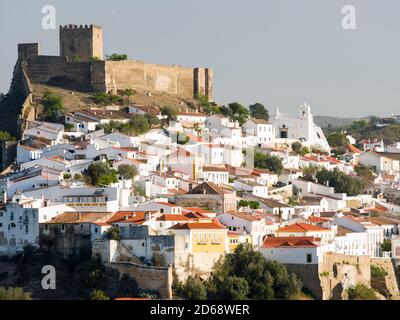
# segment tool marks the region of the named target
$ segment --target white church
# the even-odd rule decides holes
[[[281,113],[277,107],[275,113],[271,115],[270,120],[273,124],[276,135],[276,140],[285,143],[291,143],[297,140],[301,141],[303,145],[310,147],[319,147],[327,151],[330,151],[330,147],[321,128],[314,123],[313,117],[310,106],[306,103],[300,106],[298,115],[296,116]]]

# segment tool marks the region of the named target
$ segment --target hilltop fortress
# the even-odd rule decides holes
[[[18,45],[18,61],[14,71],[14,86],[23,76],[22,82],[41,83],[57,85],[74,85],[78,90],[115,93],[119,90],[128,89],[141,90],[149,92],[163,92],[185,98],[190,99],[198,95],[206,96],[212,101],[212,69],[197,67],[193,68],[171,65],[150,64],[135,60],[117,61],[105,61],[103,55],[103,30],[101,26],[92,25],[88,26],[66,25],[68,26],[60,26],[59,32],[60,40],[60,56],[54,56],[40,55],[40,47],[38,43],[26,43]]]

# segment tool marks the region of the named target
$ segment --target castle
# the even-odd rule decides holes
[[[26,43],[18,45],[18,71],[23,70],[31,83],[47,83],[57,85],[74,85],[79,90],[115,93],[119,90],[127,89],[142,90],[146,92],[163,92],[189,99],[198,96],[205,96],[212,100],[212,70],[208,68],[193,68],[171,65],[164,65],[150,64],[135,60],[115,61],[104,60],[103,53],[103,30],[101,26],[94,25],[86,26],[69,25],[60,27],[59,31],[60,41],[60,56],[48,56],[40,54],[40,47],[38,43]]]

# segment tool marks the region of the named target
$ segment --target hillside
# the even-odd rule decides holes
[[[343,127],[344,126],[350,125],[353,121],[366,120],[370,117],[356,118],[343,118],[331,116],[314,116],[314,122],[319,126],[323,128],[327,128],[330,124],[333,128]]]
[[[40,110],[41,105],[41,98],[47,89],[62,97],[65,106],[68,111],[75,111],[81,109],[99,106],[93,102],[92,98],[93,92],[89,92],[85,93],[76,91],[69,90],[54,86],[39,84],[33,84],[33,88],[35,99],[35,103],[38,104]],[[178,111],[178,110],[193,109],[200,106],[199,102],[194,99],[185,99],[166,93],[160,93],[162,92],[148,94],[147,92],[140,91],[136,91],[125,103],[128,104],[149,105],[153,105],[161,107],[165,106],[169,106]]]

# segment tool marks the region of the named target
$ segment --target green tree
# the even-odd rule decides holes
[[[87,179],[90,184],[97,186],[107,186],[111,184],[111,183],[115,183],[119,181],[118,180],[117,172],[109,167],[108,164],[101,162],[95,162],[97,163],[92,163],[85,172],[86,179]]]
[[[381,250],[384,252],[390,252],[391,250],[391,240],[388,239],[384,239],[382,243],[381,244]]]
[[[255,103],[255,104],[249,106],[250,113],[253,118],[259,119],[263,119],[267,121],[269,120],[269,113],[267,109],[263,105],[259,103]]]
[[[177,117],[177,114],[175,110],[168,106],[165,106],[161,108],[161,115],[165,116],[168,123],[171,121],[176,121]]]
[[[0,287],[0,300],[32,300],[32,294],[28,292],[25,292],[22,288],[18,287],[13,288],[11,287],[8,288]]]
[[[119,241],[120,239],[120,231],[119,227],[115,226],[112,226],[106,231],[105,235],[108,240],[114,240]]]
[[[310,165],[304,168],[303,169],[303,179],[314,182],[316,181],[316,175],[318,171],[318,167],[316,166]]]
[[[128,55],[126,54],[120,54],[114,53],[110,55],[106,55],[106,59],[110,61],[123,61],[128,60]]]
[[[90,292],[89,297],[90,300],[110,300],[110,299],[103,291],[98,289],[94,289],[94,290]]]
[[[16,139],[15,137],[11,136],[8,132],[4,131],[0,131],[0,142],[2,142],[15,141]]]
[[[291,147],[293,152],[296,152],[294,153],[300,154],[300,150],[302,149],[302,145],[301,143],[296,141],[297,142],[292,143],[292,146]]]
[[[238,206],[241,207],[249,207],[254,210],[256,210],[260,208],[260,203],[258,201],[250,200],[243,200],[243,199],[239,201]]]
[[[63,178],[66,182],[67,181],[71,179],[72,177],[70,173],[64,173]]]
[[[330,146],[334,148],[337,148],[345,146],[348,142],[346,136],[342,133],[341,133],[336,132],[329,135],[328,134],[327,140]]]
[[[185,285],[183,287],[183,291],[187,299],[194,300],[203,300],[207,299],[207,293],[206,288],[202,281],[198,278],[189,277],[186,281]]]
[[[46,118],[50,121],[56,122],[60,120],[63,116],[65,112],[65,109],[63,101],[61,96],[54,93],[48,90],[44,93],[43,98],[43,105],[44,107],[43,112]]]
[[[245,300],[250,291],[249,286],[247,282],[244,278],[240,277],[232,276],[228,276],[222,284],[220,289],[221,299],[232,300]]]
[[[219,261],[215,266],[212,276],[208,281],[207,285],[208,297],[212,299],[221,299],[232,293],[228,291],[225,284],[229,277],[234,277],[244,279],[242,280],[229,280],[235,283],[235,287],[242,296],[246,289],[245,281],[248,286],[248,291],[245,298],[252,299],[272,299],[276,298],[283,299],[288,299],[295,295],[299,294],[301,290],[301,283],[294,274],[289,274],[284,265],[273,261],[267,261],[259,251],[255,251],[250,244],[241,244],[236,249],[233,254],[226,256],[224,260]]]
[[[349,300],[377,300],[377,297],[374,290],[370,288],[363,284],[358,284],[353,288],[349,288],[347,291],[349,298]]]
[[[258,153],[256,152],[254,156],[254,166],[257,168],[266,169],[270,171],[279,175],[281,174],[284,168],[282,161],[279,157],[275,156],[272,156],[268,154]]]
[[[125,164],[118,166],[118,172],[119,176],[123,179],[132,179],[138,175],[138,171],[136,167],[131,165]]]

